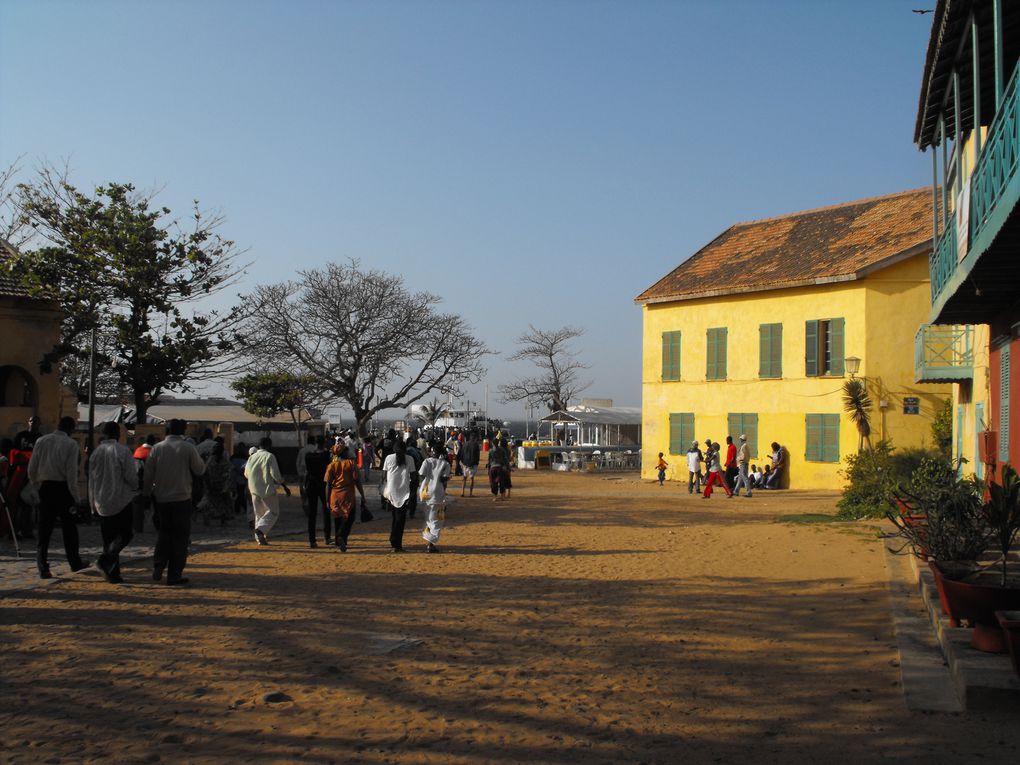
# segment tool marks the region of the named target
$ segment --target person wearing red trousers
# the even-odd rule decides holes
[[[713,485],[717,483],[722,486],[728,498],[732,498],[733,493],[723,476],[720,455],[720,447],[719,443],[713,444],[710,440],[706,439],[707,450],[706,461],[708,465],[708,471],[706,483],[703,495],[704,500],[711,497]]]

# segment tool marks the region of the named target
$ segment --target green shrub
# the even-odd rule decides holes
[[[841,472],[847,480],[843,496],[837,504],[839,518],[843,520],[856,520],[864,518],[881,518],[894,509],[893,494],[897,488],[910,482],[911,478],[927,460],[938,459],[938,454],[930,449],[914,448],[895,450],[888,441],[880,441],[873,450],[850,455],[846,459],[846,468]]]
[[[847,466],[842,472],[848,482],[844,489],[843,496],[837,504],[839,518],[843,520],[853,520],[872,517],[883,517],[887,511],[893,507],[891,503],[892,491],[896,485],[896,479],[893,473],[893,448],[887,441],[881,441],[871,450],[849,455],[846,459]]]
[[[952,457],[953,423],[953,407],[951,399],[946,399],[936,411],[931,427],[932,435],[936,447],[942,456],[948,459]]]

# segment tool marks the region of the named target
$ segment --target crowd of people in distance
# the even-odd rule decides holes
[[[170,419],[164,439],[150,434],[132,450],[121,442],[121,425],[111,422],[102,424],[100,443],[86,456],[87,497],[79,496],[79,445],[73,438],[76,420],[65,416],[54,433],[42,435],[37,417],[13,439],[0,439],[0,495],[9,511],[0,521],[0,531],[22,539],[36,539],[36,561],[40,578],[51,578],[48,556],[49,541],[56,523],[60,523],[66,555],[73,572],[90,565],[80,554],[77,523],[89,514],[98,517],[103,549],[95,564],[110,583],[121,583],[120,553],[142,529],[149,508],[157,534],[151,578],[171,586],[189,583],[184,573],[194,517],[210,527],[244,514],[258,546],[266,546],[280,514],[278,488],[291,495],[269,438],[250,448],[241,441],[228,457],[225,440],[206,429],[197,442],[186,435],[186,422]],[[481,432],[434,428],[358,438],[350,430],[319,436],[298,451],[296,464],[310,547],[318,547],[316,530],[321,513],[324,542],[346,552],[360,497],[361,522],[372,521],[364,490],[377,470],[382,507],[391,514],[390,548],[402,553],[406,518],[414,518],[421,502],[426,509],[422,534],[426,551],[435,554],[445,520],[450,477],[462,477],[461,496],[472,497],[483,448]],[[500,434],[483,442],[488,454],[487,478],[494,501],[511,497],[514,450],[509,439]]]
[[[695,439],[686,453],[688,476],[688,493],[700,492],[704,499],[710,499],[714,485],[719,485],[728,497],[739,496],[742,487],[746,497],[752,497],[755,489],[779,489],[788,461],[787,449],[775,441],[771,445],[770,464],[763,465],[763,469],[750,462],[751,455],[745,434],[740,434],[738,447],[731,436],[726,437],[726,455],[722,455],[722,444],[706,439],[704,453]],[[668,463],[664,458],[664,453],[659,452],[656,468],[660,487],[665,482]]]

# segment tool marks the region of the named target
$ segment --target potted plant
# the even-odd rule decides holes
[[[974,568],[976,561],[988,547],[989,535],[980,509],[980,485],[973,479],[963,479],[958,476],[958,465],[943,459],[925,458],[911,477],[909,485],[893,492],[893,504],[896,510],[887,512],[886,516],[897,528],[897,533],[905,542],[898,552],[908,547],[920,560],[941,562],[956,570]]]

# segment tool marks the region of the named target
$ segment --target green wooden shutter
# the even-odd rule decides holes
[[[717,343],[718,355],[717,365],[718,379],[727,379],[727,338],[728,332],[727,328],[718,329],[720,337]]]
[[[760,329],[760,353],[759,376],[763,378],[777,378],[782,377],[782,324],[761,324]]]
[[[1009,461],[1010,421],[1010,346],[1007,342],[999,348],[1000,358],[999,425],[999,463],[1005,463]]]
[[[732,436],[736,442],[738,436],[742,433],[741,426],[742,415],[738,413],[729,413],[727,416],[727,435]]]
[[[746,435],[751,457],[758,457],[758,415],[755,413],[744,415],[741,432]]]
[[[805,376],[818,376],[818,320],[809,320],[806,322],[805,369]]]
[[[771,335],[770,354],[771,376],[775,378],[782,378],[782,336],[783,324],[772,324]]]
[[[682,454],[687,450],[683,448],[682,433],[682,414],[669,414],[669,454],[674,455]]]
[[[830,335],[830,374],[836,376],[842,376],[844,372],[844,330],[845,322],[843,318],[833,318],[828,323],[828,327]]]
[[[822,416],[822,451],[821,460],[827,462],[839,462],[840,458],[839,451],[839,436],[840,416],[837,414],[827,414]]]
[[[694,413],[683,413],[680,415],[681,421],[680,429],[681,451],[677,453],[685,453],[689,445],[694,439]]]
[[[678,381],[680,378],[680,361],[681,331],[662,332],[662,380],[667,381]]]
[[[806,414],[806,442],[805,459],[809,461],[820,461],[821,457],[822,447],[821,416],[816,414]]]

